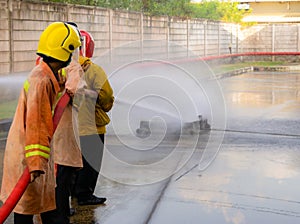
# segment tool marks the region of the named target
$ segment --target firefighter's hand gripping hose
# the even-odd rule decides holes
[[[9,196],[0,209],[0,224],[4,223],[4,222],[12,211],[24,193],[27,187],[30,182],[30,174],[28,168],[26,168]],[[53,130],[55,131],[62,116],[64,110],[70,100],[70,97],[68,93],[65,93],[60,99],[56,105],[53,117]]]

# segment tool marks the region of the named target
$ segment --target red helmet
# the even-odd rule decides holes
[[[94,48],[94,40],[91,34],[84,30],[80,30],[80,33],[83,38],[83,42],[81,46],[80,55],[90,58],[93,56]]]

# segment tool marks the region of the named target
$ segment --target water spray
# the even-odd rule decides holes
[[[200,143],[206,145],[209,149],[203,153],[205,158],[211,157],[218,152],[223,136],[220,132],[216,135],[208,129],[215,128],[226,129],[226,112],[222,90],[212,70],[206,62],[185,48],[173,42],[161,40],[144,40],[142,41],[135,41],[115,48],[99,57],[94,59],[94,63],[102,67],[108,76],[109,81],[114,91],[115,103],[109,114],[111,121],[107,128],[108,141],[113,141],[113,145],[106,144],[104,152],[105,159],[100,170],[101,174],[107,178],[125,184],[139,185],[155,183],[169,178],[187,163],[197,148],[200,139],[208,142]],[[128,169],[133,177],[129,179],[119,174],[123,169]],[[122,151],[115,150],[114,144],[122,145]],[[153,171],[161,168],[160,172]],[[205,138],[201,137],[204,132]]]

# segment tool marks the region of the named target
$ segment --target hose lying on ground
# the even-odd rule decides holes
[[[18,202],[24,193],[27,187],[30,182],[30,174],[27,166],[26,168],[9,196],[0,209],[0,224],[4,223],[4,222],[15,207]],[[55,133],[55,131],[62,116],[63,112],[70,100],[70,97],[68,93],[65,93],[59,100],[55,108],[54,114],[53,117],[53,129]]]

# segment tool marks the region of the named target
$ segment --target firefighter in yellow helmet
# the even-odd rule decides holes
[[[77,116],[76,107],[73,107],[74,99],[74,95],[79,91],[84,91],[85,83],[83,77],[84,73],[78,60],[79,56],[79,49],[73,53],[71,64],[62,70],[66,77],[65,90],[72,98],[64,110],[60,121],[58,125],[52,140],[52,147],[54,154],[54,161],[56,165],[56,206],[58,212],[65,224],[69,224],[70,220],[69,216],[71,215],[70,211],[75,214],[75,208],[70,209],[69,197],[71,192],[72,182],[75,174],[78,169],[83,168],[80,147],[77,132],[75,129],[77,123],[73,121]],[[80,34],[78,27],[75,23],[67,23],[69,24]]]
[[[33,224],[33,214],[41,214],[43,224],[59,224],[64,223],[58,219],[55,202],[55,182],[54,167],[50,145],[53,134],[52,109],[58,92],[62,89],[64,82],[63,78],[59,75],[58,71],[69,64],[73,51],[81,45],[78,33],[68,24],[61,22],[54,22],[47,27],[41,34],[38,46],[37,53],[43,60],[33,69],[25,82],[20,94],[18,103],[14,118],[8,135],[4,158],[3,177],[1,191],[1,199],[5,201],[14,187],[25,168],[27,166],[31,175],[31,181],[21,199],[18,203],[14,210],[14,224]]]

